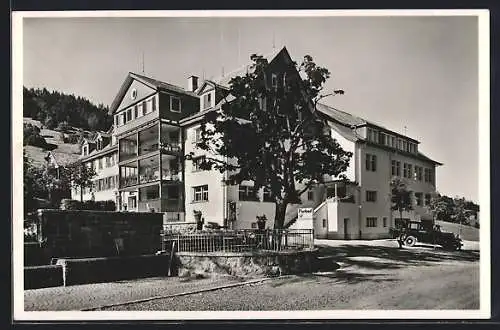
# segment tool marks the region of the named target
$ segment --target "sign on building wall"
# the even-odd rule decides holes
[[[298,210],[297,229],[313,229],[313,208],[299,208]]]

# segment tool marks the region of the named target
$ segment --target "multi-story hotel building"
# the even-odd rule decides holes
[[[217,109],[230,99],[229,82],[232,77],[243,74],[249,69],[248,65],[219,79],[205,80],[199,84],[196,76],[189,77],[187,89],[134,73],[129,73],[110,107],[110,114],[114,116],[114,123],[108,144],[99,148],[95,140],[81,146],[84,162],[93,161],[98,173],[98,180],[104,179],[104,190],[94,192],[94,199],[116,199],[118,210],[145,212],[162,212],[166,221],[194,221],[193,211],[201,211],[206,222],[213,222],[235,229],[256,227],[256,216],[266,214],[269,228],[273,226],[274,206],[265,189],[255,190],[251,181],[235,186],[223,185],[225,175],[215,171],[199,170],[198,160],[205,155],[193,146],[200,135],[199,127],[206,113]],[[287,221],[293,227],[299,207],[314,207],[314,228],[317,237],[342,238],[375,238],[389,236],[389,228],[397,223],[400,214],[390,210],[390,181],[393,176],[400,176],[407,181],[414,197],[414,211],[403,213],[403,219],[424,220],[430,218],[426,208],[435,189],[435,167],[441,164],[423,155],[418,149],[418,141],[358,117],[319,103],[316,110],[319,116],[328,121],[332,134],[344,149],[353,153],[346,175],[348,181],[325,177],[326,183],[313,188],[301,196],[302,204],[288,206]],[[283,48],[269,57],[271,84],[281,79],[281,64],[292,61],[287,50]],[[101,157],[113,159],[107,167],[99,167]],[[194,159],[184,161],[184,154],[195,153]]]

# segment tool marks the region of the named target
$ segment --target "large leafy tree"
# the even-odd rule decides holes
[[[92,187],[92,178],[96,176],[96,173],[94,168],[85,164],[80,161],[78,161],[66,167],[64,171],[64,175],[65,179],[70,183],[72,188],[78,188],[80,192],[80,201],[83,202],[83,192],[84,188]]]
[[[405,211],[409,212],[409,211],[413,210],[412,200],[411,195],[412,195],[412,191],[408,189],[408,185],[404,180],[399,177],[395,177],[390,180],[391,198],[391,211],[398,211],[400,215],[400,219],[402,219],[402,213]]]
[[[255,190],[264,187],[269,192],[271,200],[275,202],[275,215],[274,228],[284,228],[286,209],[289,204],[300,203],[300,195],[315,185],[322,182],[325,176],[338,177],[345,171],[352,153],[343,150],[339,144],[331,135],[327,122],[321,119],[315,111],[317,102],[328,95],[343,94],[343,90],[336,90],[328,94],[323,94],[323,85],[330,75],[328,70],[315,64],[310,56],[305,56],[301,65],[294,62],[288,64],[282,63],[282,67],[272,73],[268,61],[261,56],[251,55],[252,65],[248,73],[231,79],[229,95],[224,106],[206,115],[201,127],[201,140],[195,145],[207,154],[200,166],[205,169],[215,169],[227,174],[227,184],[235,185],[245,180],[253,180]]]

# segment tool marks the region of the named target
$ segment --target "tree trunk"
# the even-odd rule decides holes
[[[84,187],[80,186],[80,202],[83,203],[83,188]]]
[[[283,229],[285,223],[285,219],[287,204],[283,202],[281,203],[275,203],[275,210],[274,225],[274,229]]]

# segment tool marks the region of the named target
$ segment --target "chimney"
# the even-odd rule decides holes
[[[188,78],[188,90],[192,92],[195,91],[198,87],[198,77],[193,75],[189,77]]]

